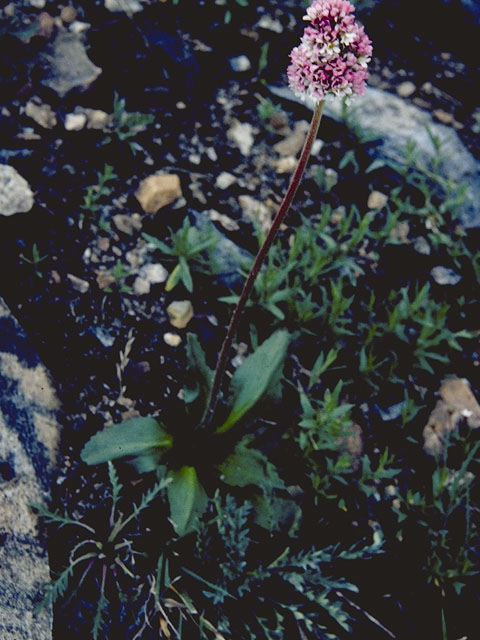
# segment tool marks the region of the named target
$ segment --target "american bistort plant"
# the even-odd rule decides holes
[[[187,340],[187,353],[190,367],[182,394],[185,410],[181,419],[168,424],[154,417],[133,417],[120,424],[109,426],[93,436],[82,451],[82,460],[91,465],[119,459],[127,460],[139,473],[157,471],[160,481],[164,480],[170,509],[170,521],[177,536],[183,537],[197,529],[218,486],[227,496],[231,487],[242,489],[248,487],[254,513],[255,526],[271,532],[284,528],[293,532],[300,517],[299,510],[276,466],[259,446],[257,434],[240,429],[262,401],[279,399],[284,362],[291,337],[285,329],[280,329],[264,341],[235,371],[226,390],[224,384],[226,365],[242,313],[251,294],[257,277],[295,196],[306,167],[318,131],[326,96],[350,97],[363,92],[367,75],[366,66],[371,54],[370,40],[354,19],[354,6],[342,0],[315,0],[304,17],[308,23],[299,46],[292,51],[288,77],[290,86],[298,95],[314,100],[313,115],[299,160],[279,209],[253,263],[233,313],[214,371],[209,367],[198,338],[190,333]],[[296,588],[305,586],[297,580],[306,566],[319,581],[318,559],[323,552],[311,550],[304,568],[300,562],[288,580]],[[305,589],[302,597],[328,610],[333,588],[313,584],[311,592]],[[280,565],[289,552],[288,545],[278,557],[268,564],[264,578],[273,579],[273,568]],[[309,615],[300,612],[301,606],[295,617],[299,623]],[[260,580],[260,574],[251,573],[251,579]],[[340,616],[329,612],[340,623]],[[313,628],[311,619],[305,628]],[[341,580],[336,587],[343,589]]]

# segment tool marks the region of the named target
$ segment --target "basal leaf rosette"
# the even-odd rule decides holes
[[[327,94],[339,97],[348,97],[364,93],[368,73],[367,66],[372,54],[371,42],[361,25],[356,22],[354,14],[355,7],[349,2],[344,0],[314,0],[303,19],[310,23],[305,29],[299,46],[294,48],[290,55],[291,63],[287,70],[287,74],[290,88],[303,100],[310,98],[316,102],[324,100]]]

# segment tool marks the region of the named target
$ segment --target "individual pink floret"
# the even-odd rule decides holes
[[[353,4],[344,0],[314,0],[303,19],[311,23],[305,28],[300,45],[292,50],[290,57],[291,63],[287,70],[287,74],[290,88],[302,99],[311,98],[316,101],[323,100],[327,94],[343,97],[347,97],[364,92],[368,75],[367,66],[372,54],[371,42],[361,26],[355,21]]]

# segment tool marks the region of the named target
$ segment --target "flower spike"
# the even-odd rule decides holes
[[[300,45],[292,50],[290,57],[291,63],[287,70],[287,74],[290,88],[303,100],[310,98],[317,102],[323,100],[328,94],[341,97],[347,97],[364,93],[366,80],[368,76],[367,66],[372,54],[371,42],[361,26],[355,21],[353,4],[345,0],[314,0],[303,19],[310,23],[305,29]]]

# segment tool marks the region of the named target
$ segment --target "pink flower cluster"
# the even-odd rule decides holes
[[[309,97],[317,101],[323,100],[327,94],[345,97],[363,93],[368,75],[367,66],[372,54],[371,42],[364,30],[355,20],[353,13],[355,9],[351,3],[345,0],[314,0],[303,19],[311,23],[305,29],[300,45],[292,50],[290,55],[291,63],[287,71],[290,88],[302,99]]]

